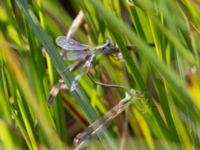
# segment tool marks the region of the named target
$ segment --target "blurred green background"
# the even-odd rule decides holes
[[[121,62],[118,55],[114,56],[102,55],[97,58],[95,64],[90,70],[95,80],[103,83],[124,85],[130,89],[135,89],[143,93],[144,99],[134,102],[129,108],[127,113],[123,113],[116,117],[100,139],[90,144],[86,149],[198,149],[200,145],[199,133],[200,119],[200,81],[199,70],[200,64],[199,60],[200,48],[200,0],[154,0],[150,1],[128,0],[83,0],[70,1],[60,0],[0,0],[0,7],[0,123],[0,149],[73,149],[73,138],[101,116],[102,116],[126,96],[124,90],[94,84],[85,73],[80,81],[80,85],[74,93],[67,90],[61,90],[49,108],[47,102],[51,88],[56,85],[60,77],[64,80],[68,88],[79,71],[60,73],[72,62],[63,60],[59,54],[61,48],[56,46],[55,39],[60,35],[66,35],[80,10],[84,13],[83,21],[71,38],[94,47],[102,44],[108,39],[117,45],[123,60]],[[131,45],[135,47],[130,52],[126,47]]]

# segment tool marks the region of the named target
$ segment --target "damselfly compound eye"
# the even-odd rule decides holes
[[[110,40],[107,40],[105,44],[106,49],[107,48],[109,48],[113,45],[112,44]]]
[[[109,51],[112,46],[112,44],[110,40],[107,40],[102,49],[103,52],[105,53],[109,53]]]

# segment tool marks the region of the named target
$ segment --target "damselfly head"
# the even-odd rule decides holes
[[[104,45],[102,50],[106,53],[109,53],[109,51],[113,46],[112,42],[109,40],[108,39]]]
[[[112,45],[112,44],[110,40],[106,40],[105,46],[107,47],[111,47]]]

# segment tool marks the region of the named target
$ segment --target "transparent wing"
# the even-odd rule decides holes
[[[56,39],[56,44],[62,48],[66,50],[75,50],[79,51],[84,50],[88,50],[89,48],[89,46],[84,44],[82,44],[72,39],[68,38],[68,39],[64,36],[58,36]]]
[[[66,52],[63,58],[69,60],[76,60],[82,58],[83,59],[87,56],[91,54],[91,51],[79,51],[73,52],[74,51],[70,52]]]

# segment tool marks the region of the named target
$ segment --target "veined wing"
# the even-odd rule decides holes
[[[93,52],[89,51],[75,51],[77,52],[70,51],[72,52],[68,51],[70,52],[66,52],[63,58],[63,59],[70,60],[76,60],[82,58],[80,59],[85,59],[86,57],[87,56],[91,54]]]
[[[56,44],[62,48],[66,50],[77,50],[75,51],[88,50],[90,47],[88,45],[82,44],[72,39],[68,38],[68,39],[64,36],[58,36],[56,39]]]

